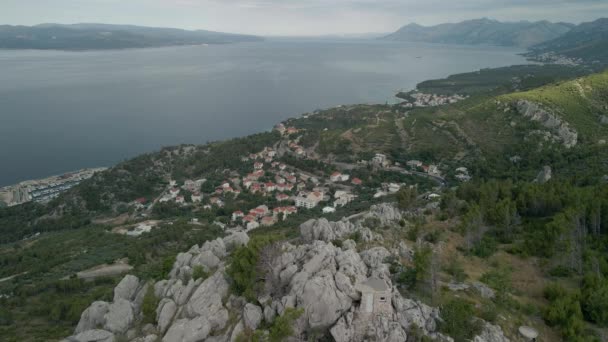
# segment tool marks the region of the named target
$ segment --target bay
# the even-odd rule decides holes
[[[245,135],[270,129],[277,122],[303,113],[344,104],[394,102],[396,91],[412,89],[421,81],[479,69],[526,63],[516,49],[482,46],[467,46],[388,42],[368,40],[304,39],[271,38],[264,42],[226,45],[195,46],[106,51],[66,52],[62,51],[0,50],[0,186],[88,167],[110,166],[122,160],[166,146],[184,143],[200,143]]]

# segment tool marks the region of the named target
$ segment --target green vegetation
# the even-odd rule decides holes
[[[439,327],[442,332],[453,338],[455,342],[465,342],[470,340],[480,332],[482,327],[480,326],[479,321],[476,321],[474,317],[475,311],[473,304],[463,299],[452,299],[441,307],[441,313],[442,321]]]
[[[417,85],[418,91],[430,94],[453,95],[478,95],[482,94],[487,95],[493,95],[533,89],[555,82],[585,75],[588,72],[580,68],[557,65],[521,65],[490,69],[484,69],[475,72],[452,75],[444,79],[432,80],[422,82]],[[404,98],[409,95],[405,93],[399,93],[398,97]]]
[[[293,334],[293,325],[294,321],[298,319],[304,312],[303,308],[298,309],[292,308],[286,308],[282,316],[277,317],[273,323],[270,328],[269,341],[272,342],[282,342]]]

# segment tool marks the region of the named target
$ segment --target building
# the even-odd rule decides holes
[[[203,197],[202,194],[199,193],[195,193],[191,195],[191,201],[194,203],[199,203],[201,202]]]
[[[301,194],[297,197],[296,198],[296,207],[303,207],[309,209],[315,208],[323,199],[323,194],[319,192],[311,192],[305,196]]]
[[[280,193],[276,195],[276,200],[280,202],[289,200],[290,196],[289,196],[285,194]]]
[[[330,181],[335,182],[337,182],[341,180],[341,173],[339,172],[335,172],[330,175]]]
[[[255,170],[259,170],[263,169],[264,165],[263,163],[259,162],[255,162],[254,164],[254,168]]]
[[[430,175],[435,176],[440,176],[441,174],[438,167],[435,165],[429,165],[427,173]]]
[[[409,160],[411,161],[407,161],[406,165],[411,168],[419,168],[423,166],[423,163],[421,161],[417,160]]]
[[[362,185],[362,180],[358,178],[354,177],[356,178],[353,178],[351,182],[353,185],[357,185],[358,186]]]
[[[391,300],[391,289],[384,280],[374,277],[372,277],[363,282],[356,285],[356,290],[361,292],[361,304],[359,310],[360,314],[368,316],[368,315],[385,314],[389,315],[393,313],[393,310]]]
[[[244,217],[244,213],[241,211],[237,211],[233,212],[232,216],[232,220],[235,221],[239,219],[240,218]]]
[[[179,204],[184,204],[185,202],[185,200],[184,196],[178,196],[175,198],[175,202]]]
[[[337,210],[333,207],[327,206],[329,207],[324,207],[322,210],[322,212],[326,214],[329,213],[333,213]]]
[[[266,216],[261,219],[261,225],[266,227],[274,225],[277,221],[277,219],[273,216]]]
[[[378,153],[372,158],[372,164],[375,166],[384,167],[388,167],[389,165],[388,159],[387,159],[386,155]]]

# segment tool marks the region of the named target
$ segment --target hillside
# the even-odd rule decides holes
[[[0,209],[0,335],[7,341],[89,340],[244,341],[326,340],[343,341],[429,339],[464,342],[477,336],[479,341],[519,341],[519,326],[532,326],[548,341],[605,341],[608,306],[606,298],[608,200],[605,174],[608,161],[608,72],[566,80],[566,72],[555,82],[554,67],[529,72],[538,76],[513,92],[508,77],[500,77],[484,91],[480,91],[488,75],[507,73],[503,69],[454,78],[472,86],[469,97],[438,106],[372,105],[339,106],[284,121],[270,132],[198,146],[186,145],[171,147],[127,161],[95,176],[46,205],[27,205]],[[379,290],[379,312],[363,315],[366,285]],[[515,71],[527,75],[524,66]]]
[[[89,24],[62,25],[57,24],[44,24],[36,26],[0,26],[0,48],[9,49],[48,49],[71,50],[93,50],[154,47],[209,44],[219,44],[261,41],[260,37],[199,30],[195,31],[167,28],[157,28],[123,25]]]
[[[603,18],[595,21],[581,24],[575,27],[569,32],[555,39],[536,45],[531,48],[531,55],[535,56],[539,59],[546,59],[551,57],[562,56],[582,61],[589,64],[594,64],[608,65],[608,18]]]
[[[534,22],[501,22],[484,18],[456,23],[443,24],[427,27],[416,24],[410,24],[383,38],[383,40],[433,43],[487,45],[529,47],[558,37],[568,32],[574,26],[566,23],[551,23],[546,21]]]

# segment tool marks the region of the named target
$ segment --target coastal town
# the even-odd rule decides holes
[[[396,195],[401,189],[417,187],[418,183],[396,182],[381,182],[380,186],[371,188],[361,179],[352,175],[351,171],[361,168],[377,170],[410,176],[427,178],[436,184],[437,188],[445,187],[446,182],[439,166],[416,160],[410,160],[404,165],[391,161],[386,154],[376,153],[370,160],[361,160],[355,165],[335,165],[325,160],[320,160],[313,151],[307,149],[299,144],[301,131],[294,127],[287,127],[282,123],[275,126],[274,130],[282,136],[281,141],[273,146],[267,146],[258,152],[241,156],[240,160],[248,171],[224,170],[225,180],[212,182],[204,178],[176,180],[168,178],[165,190],[157,198],[139,198],[130,203],[137,217],[146,220],[126,228],[122,227],[116,231],[130,236],[139,236],[160,225],[160,220],[149,221],[155,206],[181,207],[194,213],[222,211],[227,219],[223,220],[216,218],[214,223],[227,231],[249,231],[261,227],[271,227],[299,213],[314,210],[323,215],[331,215],[338,212],[364,194],[374,201],[381,201],[382,197]],[[323,176],[306,171],[283,161],[286,156],[302,161],[312,161],[326,163],[334,170]],[[437,207],[441,196],[431,190],[420,194],[420,198],[433,203],[432,207]],[[456,168],[454,179],[459,182],[468,182],[471,178],[466,167]],[[198,219],[193,218],[190,223],[199,224]]]
[[[33,201],[40,203],[45,203],[57,197],[62,193],[79,184],[83,181],[90,178],[96,173],[106,170],[106,168],[92,168],[90,169],[84,169],[59,175],[49,177],[42,179],[24,181],[14,185],[0,188],[0,205],[13,206]]]
[[[428,94],[414,91],[406,94],[402,94],[398,96],[406,100],[401,103],[401,107],[408,108],[429,107],[433,107],[456,103],[460,101],[464,100],[468,97],[456,94],[452,95]]]

